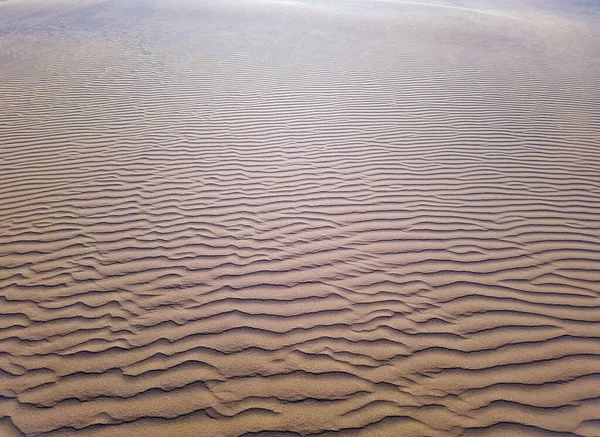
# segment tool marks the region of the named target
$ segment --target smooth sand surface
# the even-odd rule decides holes
[[[0,435],[167,437],[310,436],[600,436],[600,9],[594,1],[408,1],[6,0],[0,6]]]

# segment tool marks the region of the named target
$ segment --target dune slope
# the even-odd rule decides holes
[[[573,2],[418,2],[154,1],[128,0],[124,2],[9,0],[0,5],[0,435],[89,436],[600,436],[600,29],[596,7]]]

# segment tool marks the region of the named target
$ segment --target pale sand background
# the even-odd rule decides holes
[[[0,435],[111,436],[600,436],[600,29],[597,2],[449,1],[439,6],[388,1],[73,1],[9,0],[0,3],[0,413]]]

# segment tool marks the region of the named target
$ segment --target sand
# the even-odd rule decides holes
[[[589,1],[449,1],[437,3],[389,1],[9,0],[0,3],[0,434],[4,436],[389,436],[600,436],[600,8]]]

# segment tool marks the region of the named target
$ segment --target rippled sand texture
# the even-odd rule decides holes
[[[597,8],[549,2],[452,2],[437,6],[398,2],[168,1],[66,1],[10,0],[0,3],[0,436],[161,436],[600,436],[600,28]]]

